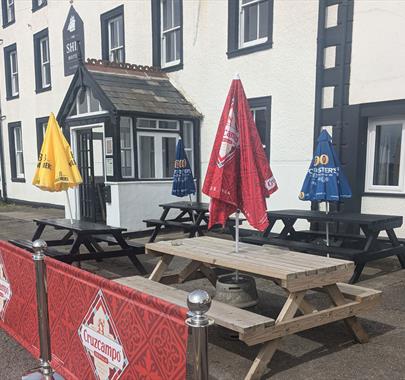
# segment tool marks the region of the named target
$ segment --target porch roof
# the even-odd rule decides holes
[[[154,114],[182,118],[201,118],[202,116],[188,100],[173,85],[165,73],[157,70],[137,70],[97,64],[86,63],[85,67],[107,97],[118,111],[134,112],[144,114]]]

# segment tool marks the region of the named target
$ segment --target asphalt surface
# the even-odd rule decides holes
[[[277,380],[309,379],[313,380],[338,379],[378,380],[382,379],[399,380],[405,379],[405,271],[401,270],[396,257],[372,262],[365,270],[358,285],[383,290],[382,303],[373,310],[362,315],[360,320],[371,338],[369,343],[363,345],[355,343],[342,322],[334,323],[285,338],[272,360],[264,379],[271,378]],[[243,379],[259,349],[247,346],[241,342],[224,339],[222,331],[213,326],[209,332],[209,355],[210,379],[225,380],[234,380]],[[0,207],[0,239],[6,240],[14,238],[31,238],[35,227],[31,219],[41,217],[61,217],[60,210],[32,209],[25,207]],[[31,355],[0,329],[0,380],[19,379],[24,372],[36,366],[37,362]],[[102,263],[88,262],[82,268],[108,278],[135,275],[136,271],[126,258],[104,260]],[[258,278],[257,283],[260,300],[260,311],[274,315],[281,308],[283,301],[280,291],[268,281]],[[197,288],[204,288],[213,294],[214,290],[207,280],[194,280],[177,286],[190,292]],[[152,268],[153,262],[141,258],[147,268]],[[54,237],[59,236],[57,232],[50,232],[46,237]],[[174,261],[173,267],[180,265],[181,261]]]

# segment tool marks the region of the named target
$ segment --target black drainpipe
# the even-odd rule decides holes
[[[1,113],[1,107],[0,110],[0,165],[1,185],[2,187],[1,192],[1,198],[3,201],[7,201],[7,187],[5,175],[6,175],[5,169],[4,158],[4,153],[3,132],[3,121],[5,118]]]

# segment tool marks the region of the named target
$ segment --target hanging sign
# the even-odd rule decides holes
[[[64,63],[64,75],[67,76],[74,74],[79,64],[79,58],[84,59],[84,25],[82,20],[76,11],[73,6],[71,6],[63,29],[63,41]],[[78,53],[81,49],[81,55]]]

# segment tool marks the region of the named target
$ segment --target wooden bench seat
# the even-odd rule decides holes
[[[214,320],[215,324],[237,332],[241,336],[247,336],[251,333],[263,332],[269,327],[274,325],[274,319],[267,317],[213,300],[211,307],[207,315]],[[132,276],[113,280],[116,282],[131,288],[148,294],[187,309],[187,300],[188,292],[178,289],[138,276]]]
[[[105,242],[109,244],[107,245],[116,245],[118,244],[115,238],[111,235],[93,235],[94,239],[99,242]],[[143,243],[136,242],[125,240],[126,244],[132,248],[138,249],[143,251],[142,253],[144,253],[144,245]]]
[[[33,248],[33,244],[32,241],[24,239],[15,239],[13,240],[9,240],[9,242],[20,248],[27,250],[30,252],[34,252]],[[59,251],[52,247],[48,247],[46,250],[46,255],[49,256],[56,258],[60,258],[66,256],[67,254],[68,253]]]

